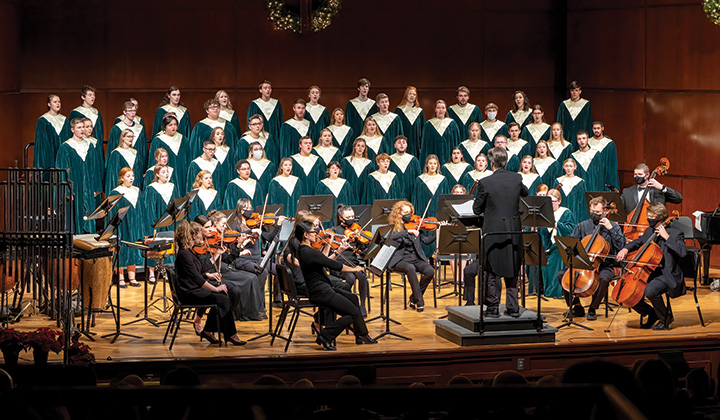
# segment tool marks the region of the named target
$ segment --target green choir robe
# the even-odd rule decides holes
[[[355,138],[353,130],[349,126],[345,125],[339,126],[331,125],[327,127],[332,133],[333,139],[333,145],[339,148],[341,156],[346,156],[351,154],[352,150],[352,145]]]
[[[506,165],[506,170],[512,172],[518,172],[520,168],[520,160],[517,156],[510,153],[508,153],[508,161]]]
[[[368,175],[376,169],[374,161],[364,158],[352,158],[348,156],[341,161],[341,173],[350,185],[353,190],[357,193],[358,198],[363,197],[363,189]]]
[[[459,163],[447,163],[442,166],[440,171],[442,175],[446,177],[451,189],[455,185],[460,183],[460,181],[465,174],[473,170],[473,167],[469,164],[465,162],[461,162]]]
[[[432,176],[424,173],[416,178],[411,201],[415,209],[415,214],[421,216],[430,202],[426,215],[428,217],[434,217],[437,211],[438,199],[440,195],[450,194],[451,188],[446,177],[440,174]],[[435,242],[428,245],[421,244],[427,258],[431,257],[436,247]]]
[[[258,181],[258,188],[260,188],[260,196],[264,198],[268,191],[268,187],[270,182],[277,173],[277,166],[272,162],[267,159],[258,160],[252,159],[247,159],[251,167],[251,178],[252,178]]]
[[[262,205],[264,202],[264,198],[263,191],[260,187],[259,183],[254,179],[250,178],[246,181],[244,181],[238,177],[229,182],[226,188],[223,200],[223,209],[235,209],[239,199],[248,199],[252,202],[253,208]]]
[[[153,236],[156,232],[171,231],[176,227],[172,225],[155,230],[153,226],[165,212],[172,201],[181,197],[176,185],[170,182],[163,184],[156,182],[152,182],[141,194],[141,200],[145,211],[143,221],[145,231],[148,236]],[[165,257],[165,263],[170,264],[174,262],[174,256]],[[155,267],[156,264],[154,260],[148,258],[148,266]]]
[[[147,129],[145,126],[144,121],[140,116],[136,115],[134,118],[134,123],[139,124],[146,128],[146,132],[147,134]],[[114,125],[120,122],[124,119],[124,115],[119,115],[121,116],[116,117],[113,123],[113,125]]]
[[[405,135],[402,121],[397,114],[390,112],[384,116],[379,113],[371,115],[376,122],[379,130],[382,135],[381,153],[386,153],[389,155],[394,152],[394,144],[395,138],[399,135]]]
[[[234,155],[238,139],[237,134],[231,124],[219,117],[218,120],[212,120],[209,118],[205,118],[205,119],[197,123],[193,128],[189,144],[189,152],[191,156],[198,156],[202,154],[202,146],[204,141],[208,140],[213,129],[218,127],[223,129],[225,134],[225,144],[232,150]]]
[[[571,210],[561,206],[554,213],[557,229],[539,228],[542,243],[545,248],[547,259],[547,266],[542,266],[542,270],[544,285],[544,295],[548,297],[557,298],[562,297],[562,287],[557,275],[565,266],[560,256],[555,239],[556,236],[566,237],[570,236],[577,223]]]
[[[527,110],[509,111],[506,116],[504,123],[509,126],[510,123],[514,122],[520,125],[521,131],[528,125],[533,123],[532,110],[530,109]]]
[[[334,197],[333,204],[333,213],[331,219],[327,221],[323,221],[323,225],[326,229],[334,224],[337,216],[336,213],[339,205],[356,205],[360,204],[360,200],[358,199],[357,195],[346,180],[342,178],[333,179],[325,178],[318,183],[314,192],[315,195],[331,195]]]
[[[556,159],[559,163],[559,164],[562,169],[563,164],[566,159],[570,158],[574,149],[571,143],[566,142],[564,146],[559,142],[548,142],[549,149],[550,155]]]
[[[592,136],[592,114],[590,102],[582,98],[575,102],[568,99],[562,102],[559,106],[557,116],[557,120],[562,126],[565,139],[572,144],[573,150],[577,150],[577,140],[576,133],[580,130],[584,130]]]
[[[473,169],[465,174],[460,180],[460,184],[464,186],[467,190],[469,194],[475,182],[492,174],[493,172],[487,169],[481,172],[477,171],[477,169]]]
[[[121,133],[126,129],[131,130],[134,134],[133,143],[132,147],[137,151],[137,159],[140,161],[139,166],[146,169],[148,160],[148,144],[145,129],[141,124],[134,123],[132,127],[129,126],[122,121],[113,126],[108,137],[106,158],[109,158],[110,153],[119,146]]]
[[[384,138],[380,135],[372,137],[365,136],[363,137],[366,141],[367,150],[368,158],[374,162],[378,154],[385,153],[391,154],[386,149],[386,145],[384,142]]]
[[[279,161],[279,153],[277,139],[271,138],[269,132],[264,131],[258,134],[260,135],[257,139],[253,138],[250,132],[245,132],[242,137],[238,141],[236,151],[237,160],[245,159],[249,159],[250,151],[250,144],[257,142],[261,144],[267,158],[271,161],[277,164]]]
[[[569,178],[565,175],[557,177],[552,187],[557,189],[558,185],[561,183],[563,187],[559,188],[562,198],[562,205],[568,208],[578,220],[584,220],[589,218],[589,214],[585,194],[587,192],[586,181],[577,175],[571,178]]]
[[[86,108],[82,106],[79,106],[72,111],[71,111],[64,123],[60,137],[61,141],[71,138],[73,135],[71,131],[70,122],[76,118],[89,118],[93,124],[93,129],[92,136],[100,141],[104,141],[104,129],[102,116],[96,108]]]
[[[366,101],[360,101],[357,97],[352,99],[346,104],[345,113],[346,124],[352,128],[353,133],[356,133],[354,137],[358,137],[363,130],[364,122],[367,117],[376,113],[377,111],[377,105],[374,100],[368,98]]]
[[[531,149],[531,144],[527,141],[519,138],[516,142],[508,139],[508,143],[507,148],[508,153],[518,157],[519,160],[521,161],[524,156],[528,155],[533,156]]]
[[[585,152],[578,151],[572,152],[572,157],[575,161],[577,166],[576,174],[585,180],[587,191],[606,191],[603,181],[603,170],[602,166],[603,162],[601,154],[596,150],[591,148]]]
[[[537,196],[537,187],[543,183],[542,177],[538,174],[534,173],[524,174],[521,172],[519,172],[522,177],[522,181],[524,185],[528,188],[529,194],[531,196]]]
[[[190,157],[188,139],[178,132],[172,138],[163,132],[159,132],[153,139],[150,146],[148,157],[154,162],[154,153],[158,148],[162,148],[166,150],[168,154],[168,166],[176,169],[179,176],[176,175],[177,182],[172,180],[170,181],[177,184],[179,191],[185,191],[185,176],[187,172],[191,158]]]
[[[37,121],[34,140],[33,163],[33,168],[50,168],[54,167],[58,149],[62,141],[60,135],[67,118],[61,114],[54,116],[49,113],[45,113]]]
[[[91,233],[95,233],[95,222],[90,220],[86,221],[82,219],[95,209],[95,200],[93,196],[93,191],[90,175],[88,171],[89,153],[90,144],[85,138],[80,142],[70,139],[61,144],[59,148],[54,166],[59,169],[69,169],[68,181],[73,182],[72,199],[74,214],[74,225],[73,232],[76,234]],[[68,208],[68,221],[70,213]]]
[[[242,131],[239,122],[238,114],[234,110],[226,109],[222,110],[221,108],[220,112],[219,117],[229,122],[232,127],[233,127],[234,131],[238,137]]]
[[[476,105],[468,103],[466,106],[462,107],[458,104],[451,105],[448,109],[448,116],[454,120],[458,127],[460,139],[465,139],[469,138],[469,126],[472,122],[476,122],[480,123],[482,120],[482,111]]]
[[[327,166],[330,162],[335,161],[340,162],[343,156],[341,153],[340,149],[334,146],[325,147],[319,146],[315,146],[312,151],[312,153],[320,157],[327,168]]]
[[[374,171],[367,176],[363,191],[363,195],[361,200],[361,204],[372,205],[375,200],[398,199],[404,199],[399,181],[399,177],[396,173],[389,171],[387,173],[383,174],[378,171]]]
[[[466,141],[461,142],[459,146],[462,151],[464,160],[469,163],[474,162],[478,154],[482,153],[486,155],[488,150],[492,148],[491,144],[483,140],[472,141],[469,139],[464,140]]]
[[[223,209],[223,195],[214,189],[197,188],[198,193],[191,205],[188,216],[188,220],[193,220],[200,215],[207,215],[212,210],[218,210]]]
[[[315,187],[325,175],[326,166],[323,160],[320,156],[312,154],[308,156],[302,156],[299,152],[291,156],[293,166],[292,173],[300,179],[301,191],[301,195],[310,195],[314,194]]]
[[[114,195],[122,194],[122,197],[110,211],[107,217],[108,223],[118,210],[128,206],[129,208],[122,222],[119,226],[118,236],[120,240],[128,242],[135,242],[141,240],[147,234],[143,220],[144,209],[142,200],[140,200],[140,191],[135,185],[128,188],[123,186],[117,186],[108,193]],[[140,250],[121,244],[119,256],[119,266],[124,267],[138,265],[143,265],[144,260],[141,254]]]
[[[173,107],[172,105],[167,104],[158,108],[156,111],[153,123],[152,132],[153,137],[160,132],[163,131],[162,120],[167,113],[174,113],[178,121],[178,132],[186,139],[190,139],[191,133],[191,121],[188,109],[184,106]]]
[[[544,184],[551,186],[556,178],[562,175],[564,172],[560,164],[557,160],[552,157],[548,157],[543,159],[535,157],[533,160],[535,168],[538,173],[542,178]]]
[[[235,151],[226,144],[222,146],[216,146],[216,151],[214,157],[219,163],[217,171],[220,171],[221,177],[218,178],[218,183],[214,183],[214,188],[220,192],[221,192],[221,198],[224,192],[228,182],[232,178],[232,174],[236,173],[235,166],[237,160],[235,156]]]
[[[169,171],[169,181],[178,187],[178,191],[185,191],[180,189],[179,185],[178,178],[183,178],[183,186],[185,180],[183,175],[179,174],[179,172],[174,170],[174,168],[168,165],[167,167]],[[152,166],[145,171],[143,178],[143,186],[142,190],[146,189],[154,180],[154,170],[155,166]],[[136,173],[136,180],[138,176]]]
[[[326,107],[320,104],[316,105],[313,105],[308,102],[306,105],[306,109],[305,118],[311,122],[310,136],[315,144],[317,144],[322,130],[330,125],[330,121],[329,112]]]
[[[602,179],[602,189],[598,191],[605,191],[609,189],[604,185],[606,184],[611,185],[619,189],[619,178],[617,154],[617,150],[615,142],[607,136],[605,136],[599,140],[592,137],[589,140],[590,147],[601,152],[602,166],[603,168],[601,177]]]
[[[460,144],[461,138],[457,123],[451,118],[445,118],[441,119],[433,118],[426,122],[424,126],[422,135],[420,156],[418,158],[423,166],[428,155],[433,154],[437,155],[440,162],[448,161],[452,148]]]
[[[291,175],[287,177],[279,175],[271,180],[268,187],[268,204],[274,205],[283,204],[283,215],[287,217],[294,217],[297,209],[297,205],[303,189],[302,182],[297,176]]]
[[[194,188],[193,185],[197,176],[200,171],[205,170],[209,171],[212,175],[213,181],[213,185],[225,185],[226,183],[224,179],[226,175],[222,173],[221,167],[217,159],[213,158],[209,161],[204,160],[202,157],[198,157],[191,162],[188,169],[185,180],[186,189],[184,192],[185,194]]]
[[[416,178],[422,173],[422,171],[420,163],[416,157],[409,153],[399,154],[396,153],[391,155],[389,170],[397,174],[398,182],[400,184],[401,196],[408,201],[412,198],[412,192]]]
[[[88,164],[88,172],[91,177],[91,181],[90,181],[93,192],[103,192],[104,190],[105,163],[102,145],[98,140],[93,137],[87,138],[90,146],[89,146],[87,162]],[[101,196],[97,196],[96,203],[99,206]]]
[[[249,120],[251,116],[258,114],[262,116],[264,124],[264,130],[267,130],[274,140],[280,138],[280,132],[283,121],[283,113],[282,106],[277,99],[271,98],[267,101],[263,101],[262,98],[257,98],[249,104],[246,122],[246,126],[249,127]]]
[[[542,123],[540,124],[529,124],[521,130],[522,131],[519,137],[531,144],[531,155],[534,156],[536,151],[537,142],[541,140],[546,140],[550,139],[551,127],[548,123]]]
[[[481,139],[491,144],[494,144],[494,139],[496,135],[501,134],[508,138],[509,138],[508,128],[506,124],[498,119],[493,122],[487,120],[480,122],[481,130]]]
[[[107,161],[107,165],[105,175],[105,186],[104,191],[107,197],[110,192],[118,186],[119,176],[119,172],[122,168],[127,167],[131,168],[135,177],[133,184],[136,187],[141,188],[143,185],[141,174],[143,173],[137,158],[137,151],[130,149],[117,148],[111,152]]]
[[[280,135],[278,144],[279,150],[279,158],[277,162],[279,165],[279,162],[282,158],[289,157],[298,152],[299,148],[299,139],[305,136],[309,136],[312,127],[312,123],[309,120],[305,119],[298,121],[293,118],[283,123],[280,129]]]
[[[403,127],[403,132],[408,140],[408,148],[407,152],[415,156],[419,154],[420,150],[423,129],[425,122],[425,115],[423,109],[420,107],[409,106],[405,106],[396,108],[395,112],[401,120]]]

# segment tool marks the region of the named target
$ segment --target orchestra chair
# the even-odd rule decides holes
[[[683,232],[685,240],[692,242],[692,246],[687,246],[687,256],[679,261],[683,273],[685,278],[692,278],[693,282],[693,286],[687,289],[692,290],[696,308],[702,326],[705,327],[704,321],[697,296],[698,282],[700,274],[700,265],[701,259],[699,245],[694,235],[693,226],[693,222],[691,218],[686,216],[682,216],[672,222],[671,226]],[[667,306],[670,307],[669,296],[667,299]]]
[[[277,263],[276,268],[280,286],[280,290],[283,298],[282,303],[282,307],[270,345],[273,346],[276,336],[287,340],[283,351],[287,352],[299,318],[300,314],[303,309],[315,309],[318,305],[311,303],[308,297],[298,295],[292,275],[292,271],[287,266]],[[281,332],[288,314],[292,308],[293,311],[288,328],[290,333],[286,339],[278,334]]]
[[[173,331],[172,337],[169,348],[171,351],[181,323],[194,324],[194,317],[197,310],[202,308],[204,309],[217,311],[219,307],[215,304],[186,304],[181,302],[177,294],[177,274],[174,268],[168,267],[166,270],[174,308],[163,339],[164,345],[171,330]],[[220,317],[216,315],[217,329],[219,335],[220,333]],[[222,340],[218,338],[218,347],[222,346]]]

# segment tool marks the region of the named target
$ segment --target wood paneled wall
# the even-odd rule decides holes
[[[605,1],[580,0],[568,2],[567,77],[582,82],[584,96],[592,102],[594,118],[604,120],[607,135],[617,142],[622,181],[626,186],[632,182],[632,170],[637,163],[645,161],[651,168],[658,165],[660,157],[667,156],[671,163],[670,172],[660,180],[680,191],[684,198],[682,205],[668,207],[680,209],[682,215],[691,215],[692,211],[714,209],[720,200],[720,172],[716,169],[720,157],[720,120],[716,117],[720,106],[720,79],[716,76],[720,61],[720,27],[709,22],[698,1],[630,0]],[[720,255],[714,255],[713,264],[720,264]]]

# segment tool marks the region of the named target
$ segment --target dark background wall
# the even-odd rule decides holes
[[[543,104],[548,122],[554,121],[558,103],[567,96],[565,85],[574,78],[584,85],[584,96],[592,102],[594,118],[604,120],[607,134],[617,142],[623,184],[631,182],[633,166],[642,160],[655,167],[663,155],[671,159],[670,173],[661,180],[684,194],[681,214],[714,208],[720,196],[719,142],[715,140],[720,124],[715,116],[720,104],[720,78],[714,76],[720,66],[720,29],[708,21],[696,0],[557,0],[523,0],[510,2],[403,0],[344,1],[342,12],[324,32],[301,35],[273,29],[262,0],[179,0],[172,3],[131,0],[121,2],[93,0],[0,0],[0,123],[4,128],[0,164],[5,167],[22,160],[22,147],[33,139],[35,121],[46,110],[45,99],[50,91],[62,96],[64,115],[80,103],[79,88],[84,82],[99,88],[97,106],[106,122],[106,135],[124,100],[133,95],[140,101],[140,114],[149,124],[166,88],[171,85],[180,86],[193,123],[205,117],[201,104],[219,89],[228,90],[236,110],[244,116],[261,80],[270,79],[287,115],[293,99],[306,97],[307,86],[318,84],[323,90],[322,104],[332,109],[356,95],[355,81],[362,76],[372,80],[371,97],[382,91],[389,94],[394,108],[407,84],[418,86],[421,104],[428,114],[436,98],[454,102],[454,89],[463,83],[472,89],[471,101],[481,106],[490,101],[499,104],[502,117],[510,109],[513,90],[526,90],[532,103]]]

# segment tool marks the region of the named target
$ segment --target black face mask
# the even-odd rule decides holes
[[[650,227],[651,228],[655,228],[658,223],[658,220],[654,219],[646,219],[648,220],[648,224]]]
[[[636,176],[634,177],[636,184],[638,184],[639,185],[645,182],[645,176]]]
[[[409,223],[411,221],[412,215],[413,214],[406,214],[402,216],[402,219],[403,223]]]
[[[342,224],[346,226],[346,227],[350,227],[351,225],[357,221],[357,219],[355,218],[350,218],[342,220]]]
[[[247,219],[251,217],[253,212],[252,210],[243,210],[242,213],[243,217]]]
[[[601,219],[602,219],[602,215],[600,214],[592,213],[591,212],[590,217],[595,225],[598,225]]]

